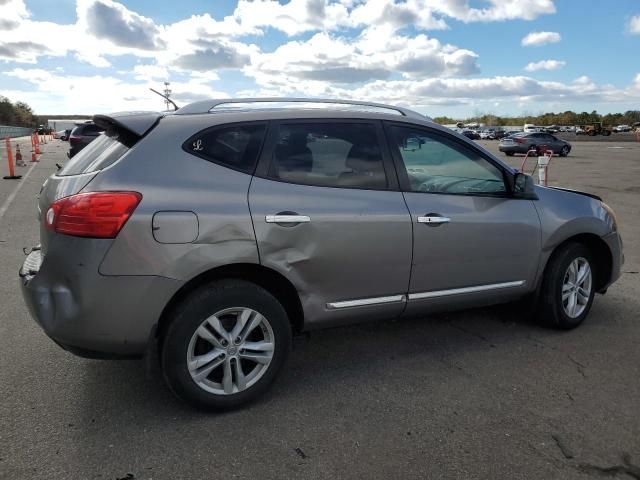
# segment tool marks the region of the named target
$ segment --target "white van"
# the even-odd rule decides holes
[[[537,127],[533,124],[524,124],[523,132],[526,133],[535,133],[539,132],[539,128]]]

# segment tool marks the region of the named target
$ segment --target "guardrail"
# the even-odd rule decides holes
[[[22,127],[8,126],[0,125],[0,138],[4,139],[5,137],[13,138],[25,136],[30,136],[34,129],[29,127]]]

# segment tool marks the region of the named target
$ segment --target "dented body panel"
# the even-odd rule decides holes
[[[338,323],[346,318],[355,320],[363,318],[389,318],[400,314],[405,306],[403,300],[351,309],[330,308],[329,304],[347,300],[405,295],[410,277],[412,242],[411,220],[401,192],[333,188],[291,184],[255,177],[252,183],[249,198],[262,265],[279,272],[291,281],[298,291],[305,314],[305,328]],[[266,216],[287,212],[309,216],[310,222],[293,225],[281,225],[264,221]]]

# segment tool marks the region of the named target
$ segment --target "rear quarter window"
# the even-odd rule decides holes
[[[105,134],[101,134],[78,153],[71,159],[57,172],[56,176],[68,176],[94,172],[105,168],[114,163],[124,155],[130,149],[126,145],[122,143],[117,134],[109,135]]]
[[[253,173],[264,138],[267,124],[244,124],[213,127],[202,131],[193,136],[183,144],[183,149],[189,153],[208,161],[247,173]]]

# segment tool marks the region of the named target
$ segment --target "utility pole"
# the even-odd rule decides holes
[[[166,110],[169,110],[171,102],[169,100],[170,95],[173,91],[168,87],[170,86],[170,82],[165,81],[164,84],[165,88],[163,92],[166,98],[165,97],[165,102]]]

